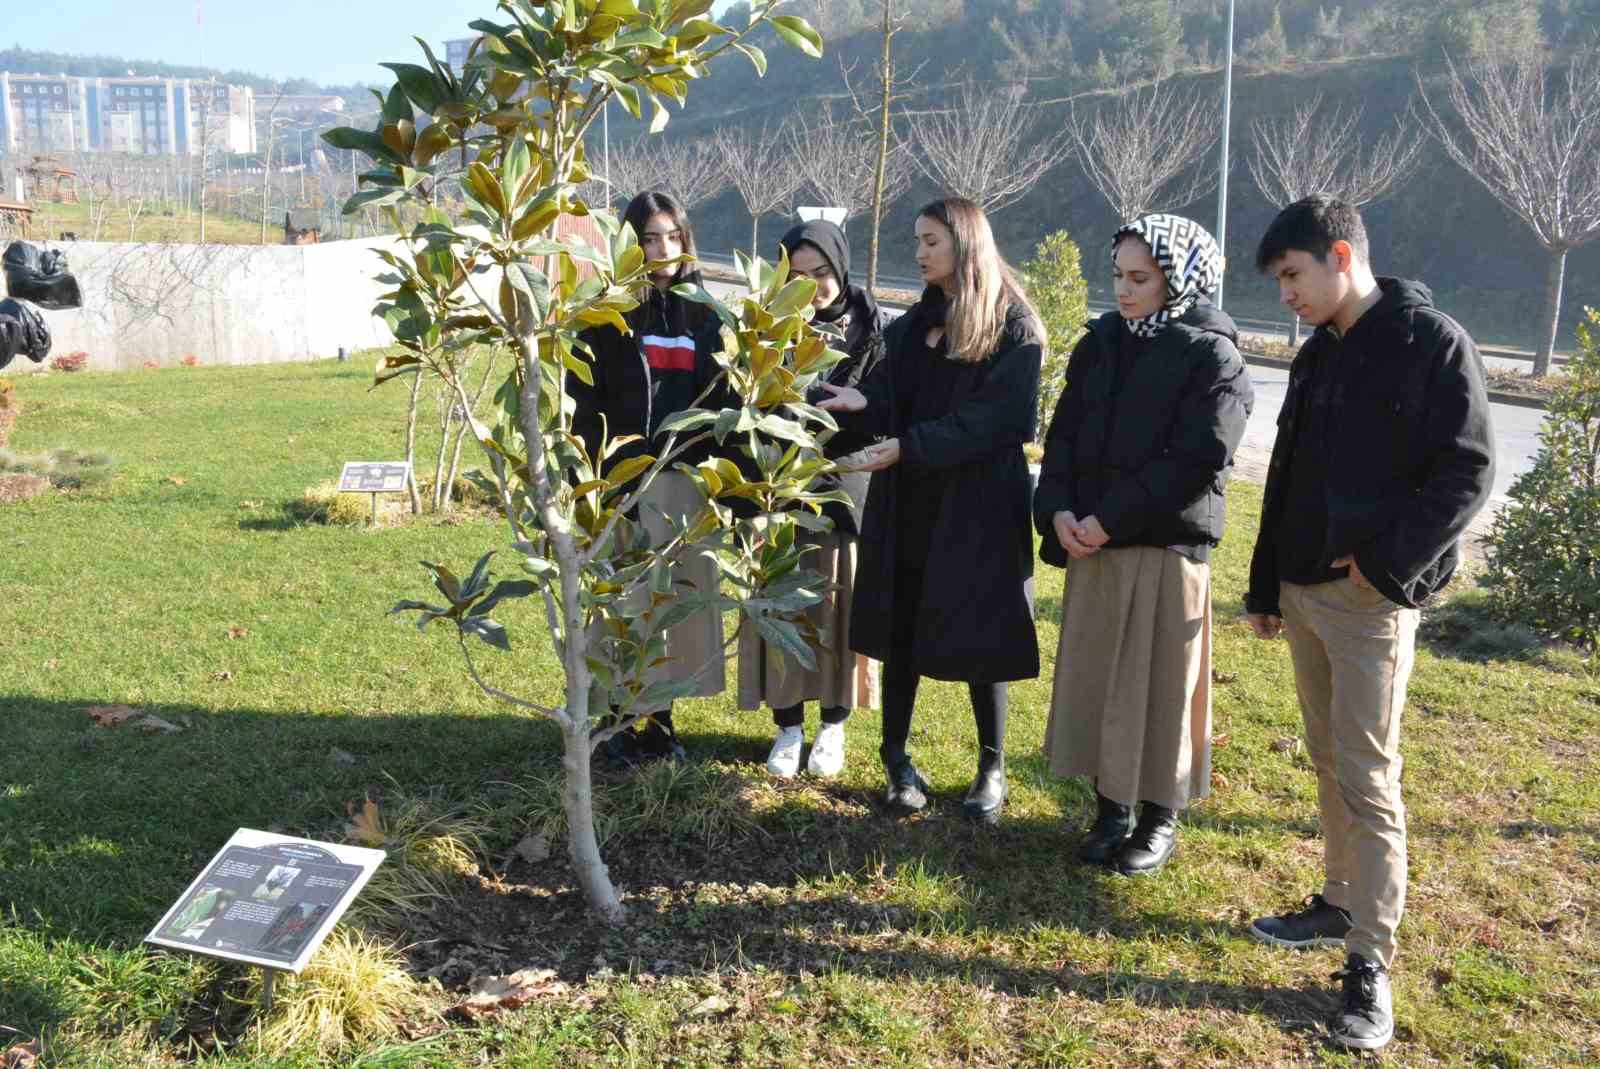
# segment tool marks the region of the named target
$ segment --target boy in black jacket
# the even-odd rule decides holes
[[[1343,1005],[1328,1025],[1335,1044],[1356,1049],[1381,1049],[1394,1035],[1388,973],[1406,891],[1406,831],[1400,781],[1399,731],[1421,604],[1447,584],[1458,564],[1458,540],[1489,497],[1495,458],[1482,363],[1471,337],[1432,305],[1429,289],[1415,282],[1373,277],[1366,233],[1356,208],[1328,196],[1312,196],[1282,210],[1259,244],[1257,266],[1277,279],[1282,301],[1315,328],[1292,366],[1267,479],[1260,531],[1252,560],[1247,606],[1249,623],[1260,639],[1288,636],[1309,752],[1317,770],[1320,816],[1325,845],[1325,885],[1296,912],[1255,920],[1249,932],[1262,941],[1288,947],[1344,946]]]

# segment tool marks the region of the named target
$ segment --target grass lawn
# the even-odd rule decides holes
[[[602,780],[602,835],[632,918],[616,932],[591,925],[569,880],[559,832],[557,733],[478,696],[447,637],[383,615],[394,599],[428,594],[421,558],[461,566],[505,542],[504,528],[482,519],[380,530],[299,525],[283,507],[347,461],[399,455],[401,392],[368,394],[365,365],[325,363],[18,379],[24,410],[12,447],[107,449],[120,464],[106,484],[0,509],[0,1046],[43,1035],[50,1066],[142,1066],[182,1062],[238,1028],[241,972],[145,947],[138,940],[236,826],[340,837],[350,803],[370,796],[392,820],[439,818],[474,852],[435,883],[449,894],[404,909],[365,908],[359,923],[405,955],[419,1001],[396,1033],[335,1054],[275,1053],[251,1030],[207,1061],[223,1066],[924,1065],[1356,1065],[1320,1040],[1339,954],[1273,951],[1243,935],[1252,915],[1289,906],[1318,885],[1314,776],[1304,755],[1286,647],[1256,643],[1237,620],[1260,491],[1233,488],[1233,533],[1216,559],[1216,791],[1188,813],[1177,859],[1158,879],[1135,883],[1076,866],[1071,858],[1090,799],[1084,786],[1053,781],[1040,758],[1062,574],[1042,571],[1039,628],[1046,674],[1011,691],[1011,802],[998,831],[966,827],[958,812],[976,746],[962,689],[932,684],[919,707],[913,747],[938,796],[929,813],[899,822],[881,812],[873,716],[851,723],[847,771],[838,782],[773,783],[762,770],[771,721],[735,711],[730,696],[685,703],[677,717],[695,763]],[[1576,1066],[1600,1063],[1600,671],[1576,656],[1500,640],[1467,597],[1429,616],[1407,711],[1405,758],[1411,829],[1411,892],[1395,979],[1399,1035],[1382,1060],[1395,1065]],[[518,602],[504,615],[518,652],[479,657],[497,686],[551,697],[559,686],[536,606]],[[518,1010],[476,1020],[451,1012],[471,978],[549,968],[542,995]],[[154,736],[94,727],[83,710],[114,702],[149,710],[185,729]],[[552,857],[532,861],[512,848],[532,831],[552,838]]]

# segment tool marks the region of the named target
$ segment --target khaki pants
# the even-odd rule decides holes
[[[1388,967],[1396,951],[1395,934],[1404,909],[1407,874],[1405,814],[1401,793],[1400,725],[1412,661],[1419,611],[1399,607],[1380,594],[1343,579],[1313,586],[1281,583],[1281,608],[1293,662],[1309,753],[1317,772],[1321,825],[1325,843],[1325,900],[1351,914],[1353,926],[1346,940],[1347,950]]]

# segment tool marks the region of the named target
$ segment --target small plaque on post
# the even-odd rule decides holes
[[[145,942],[299,974],[386,855],[380,850],[295,839],[251,829],[239,829],[145,938]]]
[[[342,470],[339,486],[339,492],[396,493],[405,492],[411,473],[410,462],[358,462],[345,462]]]

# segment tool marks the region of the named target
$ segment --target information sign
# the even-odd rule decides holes
[[[339,492],[396,493],[405,492],[411,472],[411,465],[407,462],[352,461],[344,463],[339,484]]]
[[[299,973],[386,856],[381,850],[295,839],[250,829],[239,829],[145,938],[145,942],[295,973]]]

